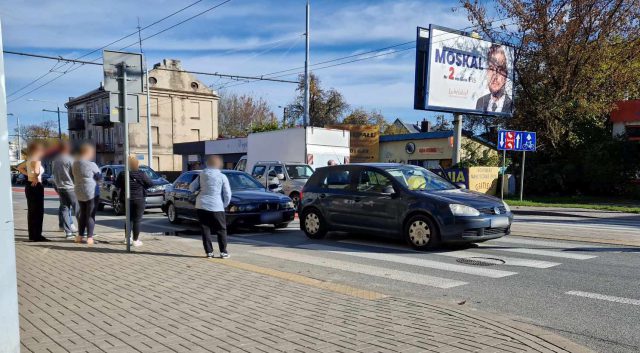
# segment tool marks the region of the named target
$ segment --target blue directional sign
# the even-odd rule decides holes
[[[505,130],[500,130],[498,134],[498,142],[497,144],[498,150],[525,151],[536,151],[536,133],[534,132],[519,131]]]

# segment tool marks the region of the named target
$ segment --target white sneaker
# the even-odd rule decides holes
[[[75,224],[71,224],[70,229],[71,227],[71,232],[73,233],[77,233],[78,231],[78,230]]]
[[[138,247],[143,245],[142,241],[138,240],[134,241],[133,240],[133,245],[134,247]]]

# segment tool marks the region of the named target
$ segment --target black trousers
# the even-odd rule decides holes
[[[35,187],[28,183],[25,188],[25,194],[27,199],[28,213],[28,232],[29,240],[36,241],[44,238],[42,234],[44,211],[44,186],[39,182]]]
[[[212,233],[216,233],[220,252],[227,252],[227,232],[226,221],[224,212],[215,212],[198,209],[197,212],[198,218],[200,222],[202,234],[202,238],[205,251],[208,254],[213,252],[213,249],[211,237]]]
[[[143,217],[145,210],[146,206],[145,199],[130,199],[130,209],[131,227],[133,235],[133,240],[137,241],[140,233],[140,223]]]
[[[87,201],[79,201],[78,224],[78,235],[82,236],[86,233],[87,237],[93,237],[94,233],[95,221],[96,207],[96,203],[95,199]]]

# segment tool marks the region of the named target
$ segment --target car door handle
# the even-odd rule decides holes
[[[319,194],[319,198],[323,199],[323,197],[324,199],[327,195],[323,193],[324,194]]]

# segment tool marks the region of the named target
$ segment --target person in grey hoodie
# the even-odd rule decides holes
[[[52,174],[55,186],[59,195],[60,206],[58,212],[60,228],[64,231],[67,238],[71,238],[77,230],[74,225],[73,220],[78,209],[78,202],[75,194],[72,173],[73,158],[71,156],[71,147],[68,141],[61,141],[59,154],[52,163]]]
[[[223,162],[220,156],[211,155],[207,157],[206,168],[201,171],[199,176],[194,180],[190,186],[190,192],[199,192],[196,199],[196,206],[197,213],[201,226],[203,245],[208,258],[214,257],[211,236],[212,231],[216,233],[220,253],[220,257],[224,259],[229,257],[227,249],[227,234],[225,212],[225,208],[229,205],[231,198],[231,190],[228,179],[220,170],[223,166]]]
[[[96,186],[102,179],[99,167],[92,161],[95,157],[95,149],[92,144],[85,143],[80,147],[79,158],[73,163],[72,172],[75,183],[75,192],[79,201],[78,224],[78,233],[75,238],[76,243],[82,242],[82,235],[86,234],[87,237],[86,242],[89,246],[94,244],[94,234],[96,205],[95,198],[100,196],[96,194]]]

